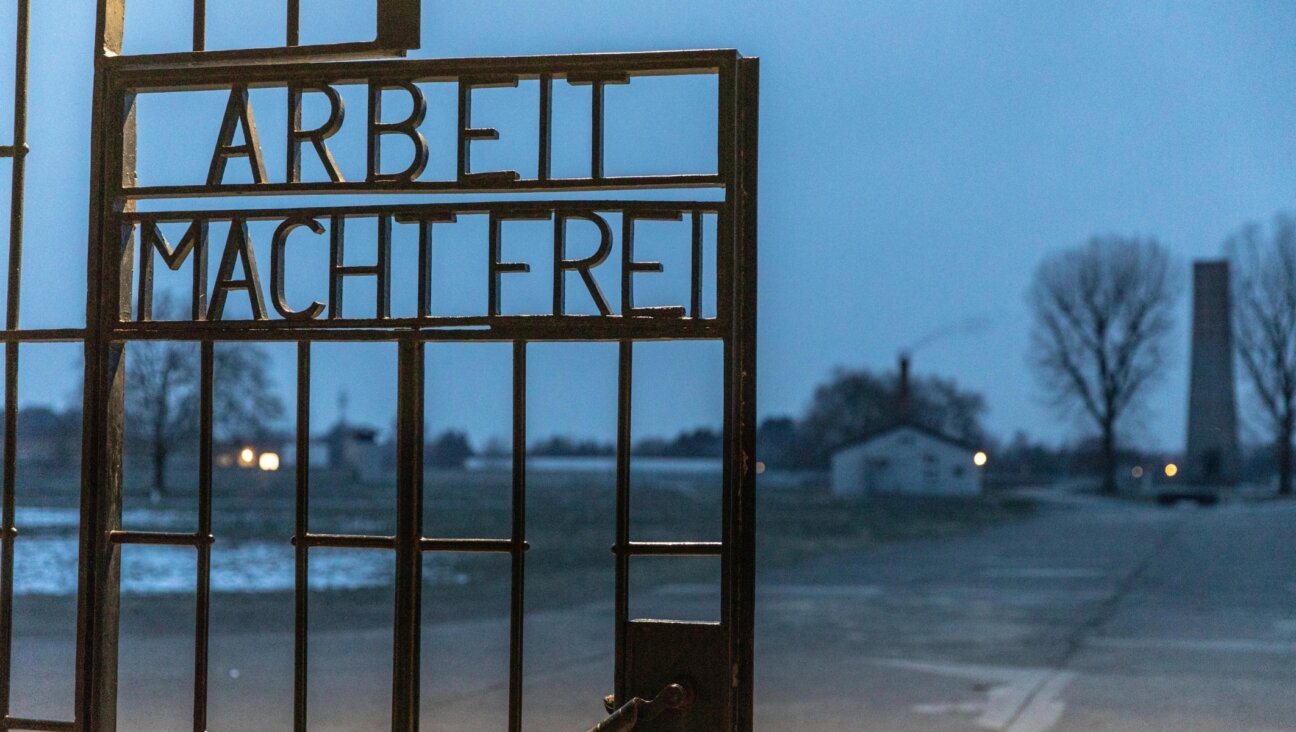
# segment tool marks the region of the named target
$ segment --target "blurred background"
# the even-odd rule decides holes
[[[765,730],[1295,730],[1296,630],[1291,448],[1296,421],[1296,106],[1295,9],[1266,3],[982,3],[443,1],[425,1],[421,58],[731,47],[762,59],[760,163],[757,726]],[[584,729],[598,719],[611,682],[617,347],[610,343],[535,344],[528,348],[528,729]],[[211,730],[291,728],[296,350],[291,344],[218,344],[216,421]],[[79,345],[24,345],[19,387],[13,711],[25,717],[71,717],[82,393]],[[83,328],[94,14],[91,4],[50,0],[33,5],[22,328]],[[718,342],[636,345],[632,427],[634,534],[647,540],[718,540],[721,525],[722,355]],[[438,343],[427,346],[426,536],[509,535],[512,349],[500,343]],[[310,387],[312,531],[390,535],[394,526],[395,344],[317,344]],[[508,558],[435,554],[425,558],[423,729],[477,729],[507,726]],[[389,724],[393,569],[385,552],[319,549],[312,554],[311,728],[364,730]],[[194,531],[197,519],[197,345],[141,343],[128,364],[125,528]],[[120,729],[172,730],[190,720],[195,559],[189,550],[134,545],[123,550]],[[686,75],[608,87],[607,166],[613,175],[715,171],[716,80]],[[140,185],[196,184],[205,180],[228,96],[220,91],[140,95]],[[433,313],[476,316],[487,311],[486,219],[469,215],[439,230],[431,286]],[[719,562],[645,560],[632,566],[635,617],[719,619]],[[500,129],[500,140],[474,144],[473,167],[534,175],[538,84],[474,92],[474,122]],[[665,270],[636,280],[637,306],[686,305],[689,295],[688,222],[641,223],[636,251]],[[533,269],[504,279],[504,313],[546,312],[552,294],[552,229],[547,222],[510,222],[504,255]],[[286,9],[280,0],[225,0],[208,8],[209,49],[281,45]],[[124,52],[186,51],[193,9],[187,0],[130,0]],[[588,162],[590,86],[555,85],[555,175],[581,175]],[[374,0],[303,0],[303,43],[361,40],[373,35]],[[454,177],[455,86],[427,83],[428,181]],[[327,237],[303,234],[286,258],[288,302],[328,300]],[[342,86],[347,121],[329,145],[346,179],[364,178],[366,89]],[[287,93],[259,88],[250,95],[271,180],[283,180]],[[393,241],[392,314],[417,312],[416,227],[398,225]],[[155,267],[154,318],[188,318],[192,262],[175,271]],[[703,316],[715,314],[715,221],[705,217]],[[349,264],[377,257],[376,227],[359,221],[347,228]],[[595,277],[610,303],[621,303],[620,233]],[[354,278],[344,317],[374,315],[375,282]],[[12,58],[15,2],[0,3],[0,58]],[[270,263],[271,221],[248,227],[258,263]],[[568,242],[575,257],[599,246],[592,229],[576,227]],[[571,277],[570,308],[594,314],[598,303]],[[13,68],[0,68],[0,110],[13,105]],[[328,116],[322,95],[306,95],[307,127]],[[409,97],[387,92],[384,116],[408,115]],[[225,318],[249,317],[248,298],[231,292]],[[325,181],[327,172],[308,148],[302,178]],[[413,148],[394,138],[386,160],[395,171]],[[251,180],[245,160],[233,159],[224,180]],[[638,195],[717,200],[714,191]],[[227,241],[229,225],[212,224],[213,249]],[[162,233],[175,244],[186,226],[170,223]]]

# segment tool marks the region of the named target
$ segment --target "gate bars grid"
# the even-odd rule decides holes
[[[408,0],[375,0],[378,21],[374,40],[301,45],[302,0],[265,0],[284,4],[286,12],[285,45],[258,49],[207,50],[207,10],[210,0],[192,0],[191,52],[136,54],[133,58],[140,60],[146,59],[154,63],[189,62],[194,60],[193,54],[201,53],[204,60],[227,62],[247,60],[287,60],[325,55],[334,59],[404,56],[408,49],[418,48],[421,10],[421,2]]]
[[[28,57],[30,29],[30,0],[14,0],[13,106],[11,136],[7,144],[0,145],[0,157],[11,160],[10,191],[10,211],[5,324],[0,336],[5,349],[3,468],[0,478],[2,517],[0,521],[0,671],[0,730],[37,730],[64,732],[77,729],[72,721],[24,718],[13,715],[11,693],[14,668],[13,647],[13,607],[15,546],[19,531],[15,514],[17,494],[16,471],[18,415],[18,380],[20,343],[78,342],[85,337],[85,329],[20,329],[20,305],[26,159],[28,152],[27,131]]]
[[[458,77],[524,68],[547,85],[558,75],[614,71],[626,65],[645,73],[712,68],[720,78],[719,176],[542,182],[503,189],[477,185],[471,190],[622,189],[719,185],[726,191],[724,204],[682,204],[703,209],[718,206],[717,319],[665,321],[655,318],[491,318],[489,330],[438,330],[434,318],[414,323],[379,320],[297,327],[284,323],[130,323],[133,243],[117,238],[123,223],[133,219],[136,198],[212,194],[211,189],[155,191],[134,188],[134,117],[122,100],[134,90],[127,82],[166,87],[169,79],[218,79],[228,68],[167,66],[187,54],[120,57],[124,8],[118,0],[99,0],[95,69],[87,317],[85,329],[18,330],[26,114],[28,0],[18,0],[13,140],[0,153],[13,159],[6,327],[0,337],[6,347],[3,519],[0,535],[0,730],[116,730],[119,546],[141,544],[193,547],[197,553],[193,731],[207,730],[207,652],[210,591],[213,356],[216,341],[282,340],[297,342],[295,576],[294,728],[306,731],[309,550],[314,547],[390,550],[396,563],[392,727],[403,732],[418,730],[421,577],[423,552],[481,552],[505,554],[511,558],[509,730],[521,731],[525,560],[526,350],[530,341],[599,340],[619,343],[615,546],[616,696],[624,701],[630,558],[637,556],[719,556],[722,568],[722,620],[732,676],[726,729],[746,731],[752,728],[752,652],[754,577],[756,186],[758,62],[728,51],[420,62]],[[20,342],[82,342],[86,355],[75,701],[75,721],[23,719],[10,716],[18,352]],[[634,340],[720,339],[724,348],[724,421],[723,530],[720,542],[640,542],[630,536],[630,413]],[[430,341],[499,340],[513,344],[513,403],[512,524],[509,538],[449,539],[422,536],[424,351]],[[390,341],[398,344],[398,431],[396,529],[395,536],[317,534],[308,528],[311,343],[317,341]],[[193,534],[123,531],[121,525],[124,362],[129,341],[144,339],[197,340],[200,344],[199,524]],[[289,47],[251,52],[208,52],[212,61],[330,59],[387,53],[418,45],[380,31],[376,43],[296,47],[297,1],[289,0]],[[648,206],[644,201],[588,201],[590,208],[622,210]],[[417,2],[380,0],[379,5],[410,15],[417,28]],[[271,78],[288,66],[247,66],[236,73]],[[298,64],[297,69],[329,78],[337,67]],[[371,188],[359,185],[354,190],[415,192],[418,186]],[[195,22],[194,49],[205,45],[199,22]],[[547,179],[547,152],[542,145],[540,169]],[[204,0],[195,0],[195,21],[203,17]],[[348,72],[366,73],[364,64],[347,64]],[[697,316],[698,288],[695,282],[691,312]]]
[[[13,110],[10,137],[7,144],[0,144],[0,158],[10,158],[11,170],[9,181],[10,213],[9,224],[5,326],[0,335],[5,350],[3,468],[0,472],[0,631],[0,730],[24,730],[62,732],[78,729],[74,721],[26,718],[13,715],[11,694],[14,671],[13,644],[13,578],[15,547],[19,532],[15,513],[18,489],[16,474],[18,417],[18,384],[21,343],[76,343],[85,340],[87,328],[20,329],[20,307],[26,175],[26,157],[28,153],[27,124],[30,24],[30,0],[14,0]]]

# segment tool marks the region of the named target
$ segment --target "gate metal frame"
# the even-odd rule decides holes
[[[297,342],[296,590],[293,728],[306,731],[309,548],[326,547],[391,550],[396,563],[392,729],[417,731],[422,552],[488,552],[511,556],[509,730],[521,732],[525,558],[526,345],[536,341],[599,341],[619,343],[615,546],[616,699],[625,702],[631,558],[637,556],[712,556],[722,561],[721,617],[730,681],[723,729],[744,732],[752,729],[755,506],[756,280],[758,61],[724,51],[323,63],[343,58],[401,54],[418,44],[419,0],[379,0],[379,37],[371,43],[298,46],[299,1],[289,0],[288,46],[250,51],[204,52],[204,0],[194,0],[193,53],[121,57],[125,0],[97,0],[86,328],[82,329],[18,330],[26,113],[27,0],[16,0],[19,10],[14,139],[0,154],[14,157],[6,327],[0,338],[6,347],[2,552],[4,580],[0,587],[0,729],[108,732],[116,728],[120,546],[135,544],[193,547],[197,554],[193,731],[207,729],[207,649],[211,544],[213,357],[215,343],[244,340]],[[218,195],[321,192],[478,193],[722,187],[724,201],[543,201],[296,208],[323,216],[345,211],[381,215],[440,208],[458,211],[586,209],[649,213],[663,209],[694,212],[694,261],[701,257],[697,219],[703,211],[717,214],[717,316],[699,317],[700,286],[694,277],[691,317],[615,316],[497,316],[462,318],[153,322],[132,312],[133,239],[122,234],[140,221],[165,219],[168,213],[135,213],[135,200]],[[598,144],[588,179],[550,179],[546,145],[541,145],[541,181],[474,180],[470,182],[188,186],[150,189],[135,187],[133,94],[147,90],[283,85],[286,80],[353,81],[412,74],[424,79],[519,77],[576,81],[689,72],[718,74],[720,115],[716,175],[602,177]],[[75,704],[74,721],[20,719],[9,715],[11,665],[18,343],[84,341],[85,378]],[[723,342],[724,378],[723,528],[720,542],[637,542],[630,534],[630,417],[634,341],[638,340],[706,340]],[[440,341],[493,341],[513,344],[512,528],[509,538],[451,539],[422,535],[424,353],[426,344]],[[381,341],[398,343],[397,529],[394,536],[318,534],[308,526],[311,344],[317,341]],[[200,343],[199,520],[195,533],[125,531],[121,525],[124,368],[131,340],[184,340]],[[596,82],[595,141],[603,116]],[[230,218],[226,212],[205,212],[211,218]]]

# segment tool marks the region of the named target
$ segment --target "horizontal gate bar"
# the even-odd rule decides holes
[[[111,330],[112,340],[216,340],[293,341],[310,340],[359,341],[416,339],[426,341],[512,341],[517,339],[538,341],[633,340],[721,340],[730,331],[725,323],[710,319],[603,316],[483,316],[424,320],[410,318],[297,321],[270,320],[122,323]]]
[[[441,539],[425,538],[420,541],[420,550],[426,552],[454,552],[477,553],[492,553],[509,554],[514,550],[515,542],[511,539],[465,539],[459,538]],[[530,547],[529,542],[521,541],[522,551],[529,551]]]
[[[505,75],[537,80],[542,73],[559,77],[611,71],[628,76],[715,73],[733,68],[740,56],[735,49],[712,50],[657,51],[622,53],[559,54],[523,56],[385,60],[325,65],[306,62],[265,65],[252,64],[178,68],[162,67],[110,70],[115,91],[175,91],[217,89],[236,83],[250,87],[283,86],[290,82],[315,81],[333,84],[363,83],[373,79],[415,79],[419,81],[450,81],[467,76]]]
[[[138,200],[195,197],[216,197],[251,194],[272,195],[298,194],[413,193],[453,193],[457,192],[500,193],[523,191],[554,191],[583,192],[613,189],[666,189],[719,188],[724,186],[723,178],[715,174],[681,174],[677,175],[606,176],[598,178],[553,178],[542,180],[523,179],[519,182],[503,183],[501,178],[484,178],[477,182],[467,183],[456,180],[441,180],[375,183],[358,180],[335,183],[328,182],[223,184],[216,186],[203,184],[123,187],[123,197]]]
[[[500,553],[507,554],[514,552],[516,544],[512,539],[439,538],[422,538],[419,543],[419,550],[426,552]],[[397,546],[395,536],[320,534],[306,534],[305,546],[309,548],[393,549]],[[524,541],[521,545],[521,551],[528,551],[530,547],[529,543]],[[295,546],[299,543],[295,536],[290,542]]]
[[[622,545],[613,545],[610,550],[615,554],[622,554],[630,556],[719,556],[723,554],[724,546],[723,542],[629,542]]]
[[[725,213],[726,206],[723,202],[703,200],[649,200],[585,199],[557,200],[528,199],[524,200],[464,201],[437,203],[399,203],[375,205],[305,206],[267,208],[170,210],[121,212],[116,216],[125,223],[148,222],[174,222],[243,220],[250,221],[292,219],[309,216],[321,219],[335,217],[358,218],[386,215],[411,218],[456,215],[508,214],[511,218],[524,212],[547,213],[619,212],[640,213],[670,212],[686,213],[698,212],[716,214]]]
[[[215,542],[215,537],[210,534],[192,533],[115,530],[109,533],[109,541],[114,544],[124,545],[128,544],[172,546],[188,546],[193,547],[208,546]]]
[[[64,329],[22,329],[0,330],[0,342],[19,342],[32,341],[55,342],[72,342],[84,340],[87,332],[84,328],[66,328]]]
[[[0,729],[9,730],[22,730],[34,732],[73,732],[77,729],[75,723],[71,722],[20,718],[16,717],[7,717],[0,721]]]
[[[310,548],[340,548],[363,549],[395,549],[395,537],[389,536],[335,534],[323,534],[309,533],[300,544]],[[290,541],[295,546],[299,545],[299,538],[295,536]]]

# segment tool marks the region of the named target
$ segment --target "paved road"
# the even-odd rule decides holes
[[[1296,730],[1296,503],[1227,504],[1213,509],[1160,509],[1092,500],[1048,504],[1037,516],[969,536],[889,545],[759,577],[757,728],[765,731],[1028,732]],[[597,603],[534,615],[527,624],[527,731],[582,730],[595,720],[611,676],[611,606]],[[434,625],[425,629],[423,728],[445,732],[506,728],[506,635],[503,616]],[[382,729],[389,718],[390,632],[315,633],[312,640],[311,729],[349,731]],[[212,639],[211,730],[290,730],[291,638],[251,632]],[[123,641],[121,728],[128,732],[167,732],[187,728],[190,636],[161,633]],[[704,617],[714,613],[714,598],[698,586],[678,585],[657,592],[644,612]],[[25,663],[58,658],[67,648],[27,646]]]
[[[1049,506],[1036,518],[969,537],[886,547],[865,556],[828,558],[807,569],[762,577],[760,640],[759,727],[766,730],[1005,730],[1009,732],[1296,730],[1296,506],[1278,503],[1226,505],[1211,509],[1161,509],[1089,500]]]

